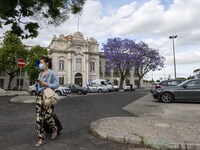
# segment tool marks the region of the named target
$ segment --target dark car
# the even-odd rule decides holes
[[[79,86],[80,85],[74,84],[70,83],[72,84],[68,84],[64,85],[64,86],[69,88],[71,91],[71,93],[77,93],[79,95],[84,94],[84,95],[88,93],[87,88]]]
[[[155,94],[155,98],[156,98],[161,101],[167,103],[174,101],[190,101],[188,102],[199,101],[200,103],[200,79],[190,79],[192,80],[187,80],[183,82],[177,86],[171,87],[165,87],[157,89],[156,88]]]
[[[154,97],[154,93],[156,89],[170,86],[170,87],[179,85],[181,83],[186,80],[184,79],[174,79],[172,80],[164,80],[157,84],[153,84],[151,90],[150,91],[153,95]]]

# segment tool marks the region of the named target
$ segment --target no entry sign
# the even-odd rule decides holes
[[[21,68],[25,67],[26,63],[26,61],[25,60],[20,58],[20,59],[17,60],[17,65],[20,69]]]

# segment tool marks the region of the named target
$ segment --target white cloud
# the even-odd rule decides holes
[[[127,37],[137,41],[145,41],[151,47],[160,51],[161,55],[166,56],[166,65],[173,65],[172,40],[168,39],[169,35],[179,35],[175,40],[175,47],[177,64],[182,65],[195,63],[198,64],[200,57],[200,22],[199,18],[200,10],[199,8],[200,4],[200,0],[179,0],[167,1],[167,6],[164,6],[163,0],[141,0],[129,1],[118,7],[113,7],[116,5],[111,5],[111,2],[100,0],[87,0],[82,13],[79,18],[79,30],[83,33],[85,37],[94,37],[100,42],[105,42],[108,37]],[[53,35],[66,34],[64,35],[72,34],[78,30],[78,16],[72,16],[69,20],[57,28],[53,27],[44,28],[40,30],[40,35],[35,39],[30,39],[25,41],[26,44],[48,46]],[[117,3],[122,3],[122,1],[111,1]],[[191,72],[191,66],[187,72]],[[0,35],[2,34],[2,29]]]

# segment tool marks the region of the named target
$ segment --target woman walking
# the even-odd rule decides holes
[[[36,88],[38,93],[36,101],[36,117],[37,131],[37,135],[39,139],[40,140],[36,143],[36,147],[42,146],[45,142],[45,133],[43,125],[44,119],[48,121],[47,122],[49,126],[52,130],[52,134],[51,138],[54,139],[56,138],[57,134],[58,128],[55,123],[55,121],[52,115],[54,111],[54,106],[52,105],[44,105],[43,94],[44,89],[48,87],[52,88],[50,89],[54,89],[58,88],[59,84],[58,82],[58,78],[55,72],[50,69],[51,67],[51,62],[49,58],[47,57],[42,57],[40,60],[39,68],[41,71],[38,76],[38,78],[36,86],[38,88]]]

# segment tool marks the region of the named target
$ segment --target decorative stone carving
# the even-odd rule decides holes
[[[85,41],[83,34],[80,32],[75,32],[73,35],[73,39],[76,40],[81,40]]]

